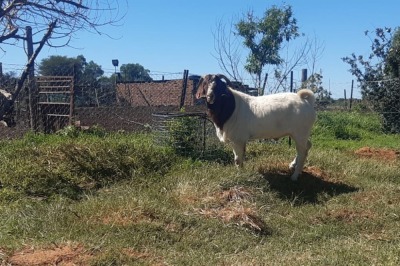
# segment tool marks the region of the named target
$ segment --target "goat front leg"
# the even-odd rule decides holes
[[[235,164],[238,168],[242,168],[243,167],[243,163],[244,159],[245,151],[246,144],[241,142],[236,142],[232,143],[232,144],[234,156],[234,160]]]

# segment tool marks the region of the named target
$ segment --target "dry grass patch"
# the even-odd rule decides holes
[[[208,218],[215,218],[220,220],[227,224],[232,223],[249,229],[258,233],[268,233],[269,230],[262,218],[257,213],[258,211],[255,204],[252,201],[252,197],[253,191],[247,188],[240,186],[235,186],[222,191],[219,191],[212,195],[204,199],[206,207],[196,209],[200,214]]]
[[[29,247],[22,250],[16,252],[9,257],[5,263],[16,266],[21,265],[87,265],[93,257],[81,244],[72,244],[70,243],[62,246],[56,246],[48,248],[43,248],[37,249],[33,247]]]
[[[94,217],[89,218],[90,221],[97,223],[108,225],[127,226],[142,223],[157,223],[158,219],[155,214],[140,208],[128,209],[130,208],[121,208],[123,209],[111,210],[107,211]]]
[[[182,182],[178,183],[176,188],[174,192],[176,197],[178,201],[184,205],[195,205],[195,204],[200,202],[202,198],[199,191],[197,187],[188,182]]]

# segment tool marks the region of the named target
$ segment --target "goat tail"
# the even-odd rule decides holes
[[[305,99],[310,105],[314,105],[315,101],[315,97],[313,92],[311,90],[307,89],[302,89],[297,92],[298,96],[302,99]]]

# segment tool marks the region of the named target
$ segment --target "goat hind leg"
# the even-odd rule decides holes
[[[307,140],[302,142],[300,141],[296,141],[296,145],[297,155],[295,159],[291,164],[292,165],[295,161],[294,172],[291,177],[292,182],[293,181],[297,181],[299,174],[302,172],[306,158],[307,158],[308,152],[311,147],[311,141]]]
[[[290,170],[294,170],[297,164],[297,157],[299,156],[296,156],[293,161],[289,164],[289,168]]]
[[[242,168],[243,166],[244,156],[245,152],[245,148],[246,144],[244,143],[240,143],[234,142],[232,145],[233,149],[235,165],[239,168]]]

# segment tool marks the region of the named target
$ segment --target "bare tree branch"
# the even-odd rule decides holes
[[[19,94],[19,93],[23,87],[23,85],[30,72],[30,70],[34,64],[34,62],[43,47],[50,37],[54,30],[56,26],[57,22],[57,20],[53,22],[52,22],[49,27],[47,32],[46,33],[43,37],[37,48],[29,59],[28,63],[27,63],[25,68],[21,75],[21,76],[16,85],[15,91],[12,94],[11,101],[8,102],[7,105],[0,109],[0,120],[3,120],[3,116],[7,113],[8,113],[10,108],[12,108],[13,105]]]
[[[214,33],[213,31],[214,41],[214,49],[217,55],[213,55],[216,59],[222,71],[226,73],[232,80],[237,81],[242,81],[242,75],[239,69],[242,60],[240,50],[240,43],[238,39],[234,33],[234,25],[232,21],[230,23],[229,29],[227,29],[225,24],[220,20],[217,24]]]
[[[127,6],[127,0],[89,0],[85,1],[77,0],[15,0],[11,1],[0,1],[0,43],[4,43],[8,40],[17,40],[19,39],[15,32],[21,32],[20,35],[24,37],[25,27],[30,26],[33,30],[33,34],[46,30],[53,21],[57,19],[57,28],[54,29],[51,39],[57,40],[57,44],[48,41],[47,45],[54,45],[58,47],[69,44],[70,36],[79,31],[84,30],[98,34],[102,34],[101,27],[107,25],[115,25],[123,19],[124,14],[120,12],[119,2],[125,2]],[[65,40],[64,44],[61,40]]]

